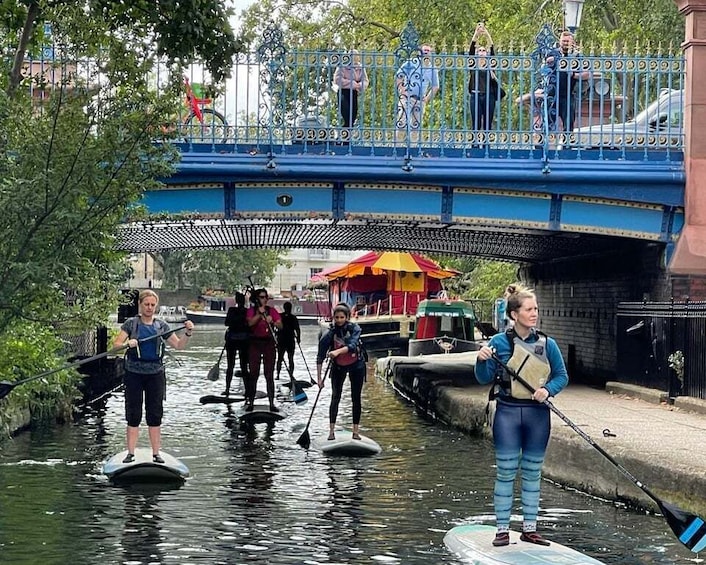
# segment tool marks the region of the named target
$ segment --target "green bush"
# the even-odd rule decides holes
[[[0,359],[0,380],[13,382],[63,366],[66,362],[61,355],[63,344],[50,327],[26,322],[11,328],[0,336],[0,350],[4,351]],[[71,417],[74,404],[81,395],[77,386],[82,377],[73,369],[69,369],[17,386],[4,399],[0,400],[0,426],[9,433],[13,431],[9,429],[11,416],[19,411],[29,409],[33,421],[54,419],[65,420]]]

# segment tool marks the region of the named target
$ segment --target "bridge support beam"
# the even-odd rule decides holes
[[[684,116],[685,148],[684,154],[686,178],[685,197],[685,223],[668,267],[670,272],[677,275],[706,275],[706,191],[703,187],[706,183],[706,130],[703,126],[706,121],[706,0],[674,0],[680,11],[685,17],[685,41],[683,45],[686,61],[686,70],[684,100],[685,112]]]

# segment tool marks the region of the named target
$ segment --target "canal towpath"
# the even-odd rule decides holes
[[[706,515],[706,401],[679,396],[673,404],[666,402],[664,392],[617,382],[608,382],[604,389],[571,383],[552,401],[555,407],[659,498],[702,516]],[[552,414],[552,433],[543,468],[543,476],[558,483],[599,497],[657,511],[653,501],[556,414]],[[386,378],[397,390],[422,407],[432,416],[469,433],[492,434],[485,422],[489,386],[441,379],[423,384],[429,377],[396,376],[388,371]]]

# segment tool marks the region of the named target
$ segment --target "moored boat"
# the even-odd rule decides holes
[[[429,297],[443,292],[441,280],[459,275],[457,271],[444,269],[434,262],[418,254],[403,252],[370,252],[341,267],[333,268],[318,274],[317,279],[326,279],[329,284],[330,303],[334,305],[340,302],[347,304],[351,309],[353,321],[361,326],[363,342],[369,352],[384,352],[390,354],[407,354],[410,336],[414,329],[416,311],[418,304]],[[330,320],[323,319],[320,324],[327,329]]]
[[[473,307],[470,303],[460,300],[434,299],[429,299],[421,301],[417,308],[413,334],[409,341],[408,356],[439,354],[461,353],[480,349],[480,344],[476,339],[475,329],[477,324],[477,318]]]

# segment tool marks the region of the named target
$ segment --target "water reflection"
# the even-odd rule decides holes
[[[223,391],[223,382],[209,382],[205,377],[221,350],[222,330],[196,332],[189,349],[177,353],[183,365],[168,368],[169,396],[165,410],[164,449],[189,465],[192,476],[180,489],[154,491],[112,486],[100,475],[101,462],[124,447],[123,396],[117,395],[87,411],[76,425],[36,430],[0,445],[0,563],[31,565],[35,563],[150,563],[317,564],[402,563],[406,565],[459,564],[443,545],[443,534],[454,525],[470,521],[492,523],[493,453],[489,443],[423,419],[383,383],[371,377],[364,388],[362,431],[382,445],[383,453],[372,458],[329,458],[312,448],[308,452],[296,444],[311,413],[316,388],[308,389],[309,404],[284,404],[288,417],[277,423],[241,427],[237,419],[239,405],[199,405],[198,397]],[[658,565],[694,563],[692,555],[680,546],[661,517],[643,515],[548,484],[542,486],[540,523],[549,538],[581,550],[609,564],[634,565],[646,563]],[[325,439],[328,429],[327,409],[330,391],[325,388],[308,428],[313,442]],[[302,347],[309,360],[315,359],[316,329],[304,327]],[[296,359],[295,378],[308,380],[305,365]],[[348,394],[344,392],[341,413],[350,413]]]
[[[160,532],[162,519],[159,503],[159,488],[142,486],[132,487],[132,491],[124,497],[124,509],[125,523],[121,538],[122,560],[128,563],[138,564],[145,563],[163,563],[165,558],[164,553],[160,546],[163,540]]]

